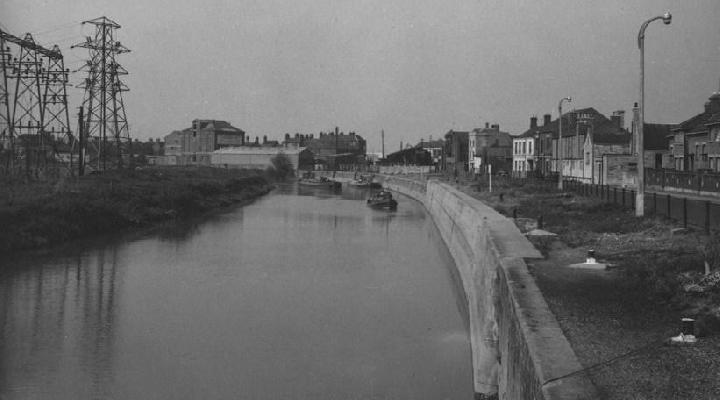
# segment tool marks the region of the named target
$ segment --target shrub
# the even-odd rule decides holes
[[[269,172],[277,179],[281,180],[291,176],[293,172],[293,168],[292,164],[289,159],[285,154],[280,153],[275,156],[271,158],[272,168]]]

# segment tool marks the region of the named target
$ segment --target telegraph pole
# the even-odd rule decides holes
[[[382,159],[386,158],[385,157],[385,140],[384,129],[381,130],[382,148]]]
[[[84,176],[84,165],[85,141],[84,137],[85,137],[83,126],[84,122],[83,113],[83,106],[79,107],[78,120],[78,126],[79,148],[78,173],[78,176]]]

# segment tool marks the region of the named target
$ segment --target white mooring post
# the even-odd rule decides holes
[[[489,187],[489,192],[492,192],[492,165],[490,164],[488,164],[488,169]]]

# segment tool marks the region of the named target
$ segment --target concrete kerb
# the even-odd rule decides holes
[[[541,258],[539,253],[520,232],[511,221],[483,203],[455,189],[451,186],[437,181],[421,182],[394,177],[382,177],[388,188],[410,196],[423,203],[439,227],[443,220],[453,223],[449,229],[440,229],[446,233],[443,238],[449,248],[453,247],[469,252],[459,260],[479,267],[492,268],[488,263],[496,265],[496,277],[492,285],[504,285],[505,288],[491,289],[494,304],[501,300],[497,299],[498,293],[507,293],[512,310],[511,322],[524,343],[509,344],[508,353],[518,346],[526,348],[529,365],[506,365],[523,355],[500,354],[501,371],[498,380],[500,398],[523,398],[531,393],[546,399],[594,399],[599,398],[596,388],[582,371],[582,367],[528,270],[524,258]],[[453,216],[442,206],[437,211],[444,215],[434,215],[430,208],[437,202],[435,190],[428,190],[430,183],[441,186],[458,206]],[[469,286],[481,284],[471,277],[482,272],[458,265],[462,277],[473,282],[463,282],[469,304],[468,309],[477,313],[479,308],[473,306],[477,298],[471,293],[478,293],[477,289]],[[458,224],[457,218],[463,219],[475,215],[483,215],[484,228],[478,224],[475,232],[464,231]],[[534,387],[517,389],[502,386],[522,384],[516,380],[531,382]],[[487,260],[488,254],[477,254],[475,247],[485,247],[496,261]],[[465,246],[458,242],[458,235],[469,236],[464,238]],[[471,315],[471,320],[478,319],[471,327],[480,325],[480,319]],[[421,191],[415,187],[419,184],[425,183],[425,190]],[[472,339],[483,340],[477,331]],[[507,316],[495,315],[496,322]],[[475,380],[483,371],[474,371]],[[486,309],[492,305],[484,304],[480,309]],[[474,358],[474,368],[479,366]],[[523,372],[534,376],[522,376]],[[494,307],[495,312],[502,309]],[[486,327],[479,330],[487,332]],[[487,245],[482,244],[484,237]],[[486,275],[483,280],[488,283]]]

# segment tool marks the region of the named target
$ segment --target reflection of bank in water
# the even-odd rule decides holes
[[[54,356],[59,349],[74,348],[79,349],[78,360],[80,367],[92,375],[93,382],[108,382],[111,378],[108,374],[114,361],[115,321],[118,287],[120,282],[117,249],[113,247],[108,250],[97,250],[92,257],[81,253],[67,258],[51,267],[41,264],[36,266],[18,265],[14,268],[4,267],[4,272],[0,277],[0,323],[3,328],[0,332],[0,371],[9,371],[14,365],[32,365],[37,376],[52,376],[65,360]],[[45,390],[42,384],[28,386],[3,388],[27,398],[35,397],[35,391]],[[109,393],[92,393],[91,397],[106,397]],[[96,390],[108,386],[104,384],[95,385]]]

